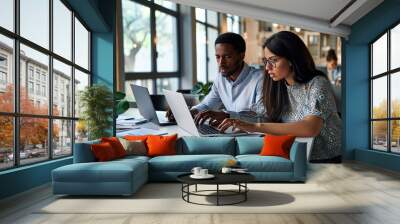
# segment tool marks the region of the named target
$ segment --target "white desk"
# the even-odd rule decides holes
[[[156,130],[160,130],[168,133],[169,134],[177,133],[178,135],[178,137],[185,136],[191,136],[191,134],[180,128],[176,125],[162,126],[160,126],[151,122],[147,122],[145,123],[139,124],[134,127],[142,127],[151,129]],[[136,118],[140,118],[142,117],[139,112],[137,108],[131,108],[123,114],[121,115],[128,116],[133,116]],[[165,114],[165,112],[156,112],[162,114],[166,115]]]
[[[155,124],[150,122],[148,122],[138,125],[138,127],[143,127],[156,130],[161,130],[166,132],[169,134],[177,133],[178,135],[178,137],[185,136],[189,136],[193,135],[189,133],[182,129],[176,125],[163,126],[159,126]]]

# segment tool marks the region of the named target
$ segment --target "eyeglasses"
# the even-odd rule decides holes
[[[267,68],[267,66],[273,66],[271,67],[276,68],[276,63],[278,62],[279,58],[280,57],[273,57],[269,59],[268,59],[264,57],[263,56],[262,60],[264,64]]]

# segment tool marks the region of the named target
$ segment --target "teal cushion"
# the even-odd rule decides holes
[[[177,143],[177,154],[193,155],[206,154],[221,154],[234,155],[235,151],[235,143],[233,137],[202,137],[186,136],[179,139]]]
[[[133,174],[137,172],[142,173],[147,176],[147,166],[146,162],[139,160],[133,160],[128,161],[126,160],[102,162],[80,163],[72,164],[57,168],[52,172],[53,176],[53,181],[66,182],[127,182],[131,181]]]
[[[260,153],[263,146],[264,138],[262,137],[237,137],[236,140],[237,142],[236,155],[253,154],[258,154]]]
[[[286,159],[282,157],[272,156],[249,155],[239,155],[235,157],[239,161],[239,166],[243,168],[247,168],[249,172],[293,172],[293,164],[291,160]]]
[[[131,156],[127,156],[116,160],[113,160],[113,162],[116,161],[124,161],[129,162],[133,160],[133,161],[135,160],[139,160],[145,162],[147,162],[150,158],[151,157],[143,156],[129,155]]]
[[[86,142],[79,143],[75,143],[74,147],[73,158],[73,162],[76,163],[95,162],[96,160],[91,150],[91,145],[100,143],[100,140],[95,140]]]
[[[214,172],[219,171],[222,167],[226,165],[227,161],[231,159],[236,159],[230,155],[220,155],[214,154],[212,155],[183,155],[165,156],[161,156],[155,157],[149,160],[149,170],[152,172],[156,171],[171,172],[190,172],[193,167],[202,167]]]

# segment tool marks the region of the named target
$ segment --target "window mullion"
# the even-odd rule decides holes
[[[369,135],[370,139],[369,143],[370,145],[370,149],[373,149],[373,143],[374,139],[373,132],[373,120],[372,122],[373,116],[373,81],[372,77],[373,65],[372,61],[373,52],[373,48],[371,44],[370,49],[370,56],[369,54],[370,68],[369,76],[370,84],[370,88],[369,95],[370,93],[369,100],[369,111],[370,123],[370,127],[369,129],[370,133]]]
[[[392,118],[391,113],[391,73],[387,74],[387,99],[388,97],[387,103],[387,108],[388,112],[387,113],[388,118]],[[391,70],[390,69],[390,50],[391,46],[390,45],[390,28],[389,31],[387,33],[387,71]],[[391,126],[392,121],[390,120],[387,122],[388,124],[387,128],[388,132],[388,152],[391,152],[391,141],[392,143],[391,136]]]
[[[74,20],[75,16],[75,12],[73,11],[72,11],[70,20],[71,20],[71,46],[71,58],[73,66],[71,66],[71,94],[72,92],[71,99],[71,116],[72,118],[76,118],[75,113],[75,24]],[[75,133],[76,120],[72,120],[71,124],[72,126],[71,140],[71,144],[72,156],[74,153]]]
[[[158,94],[157,87],[157,80],[158,79],[154,78],[152,80],[153,94]]]
[[[14,110],[15,114],[19,114],[20,110],[19,100],[20,98],[20,45],[19,47],[20,42],[18,38],[15,38],[14,41],[14,78]],[[19,148],[20,142],[20,127],[19,129],[20,123],[20,119],[18,116],[14,116],[14,136],[13,134],[14,142],[14,166],[19,166],[20,162]],[[19,35],[20,27],[19,11],[20,5],[20,0],[15,0],[14,11],[15,16],[14,21],[15,31],[17,35]]]
[[[183,45],[182,38],[183,40],[182,33],[183,32],[179,32],[181,28],[181,20],[179,16],[180,15],[180,6],[178,3],[176,6],[177,14],[178,16],[175,16],[176,20],[176,24],[177,42],[178,42],[177,45],[178,49],[176,49],[177,53],[178,61],[177,71],[180,77],[178,79],[178,89],[181,89],[182,83],[182,73],[183,69],[182,62],[182,54]]]
[[[222,14],[221,13],[217,13],[217,31],[219,35],[221,31],[221,18]]]
[[[152,72],[157,72],[157,54],[156,43],[157,39],[156,26],[155,10],[154,8],[150,8],[150,24],[151,42],[151,51],[152,59],[151,57],[152,65]]]
[[[209,68],[209,61],[210,61],[208,48],[209,46],[209,40],[210,42],[208,32],[208,26],[205,26],[206,43],[204,44],[207,46],[205,46],[206,64],[206,84],[209,80],[209,75],[210,77],[209,71],[210,73]],[[207,12],[206,14],[206,22],[207,20]]]
[[[50,54],[49,56],[49,60],[48,81],[49,84],[48,89],[48,93],[47,95],[49,99],[49,107],[48,112],[50,117],[48,120],[48,145],[49,159],[53,159],[53,143],[52,145],[53,137],[52,139],[53,133],[53,118],[52,120],[53,112],[53,94],[51,94],[53,89],[53,58]],[[53,52],[53,0],[49,0],[49,48],[50,52]]]

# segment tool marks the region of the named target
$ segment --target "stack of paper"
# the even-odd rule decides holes
[[[147,120],[143,118],[138,118],[140,119],[126,120],[117,120],[116,124],[119,125],[134,125],[143,123],[147,121]]]
[[[168,134],[166,131],[158,130],[142,127],[136,127],[135,129],[118,132],[116,133],[117,137],[122,137],[128,135],[161,135]]]
[[[116,121],[116,126],[117,130],[120,130],[133,129],[137,128],[136,125],[141,124],[146,122],[147,120],[143,118],[136,118],[132,116],[123,115],[119,115]]]

